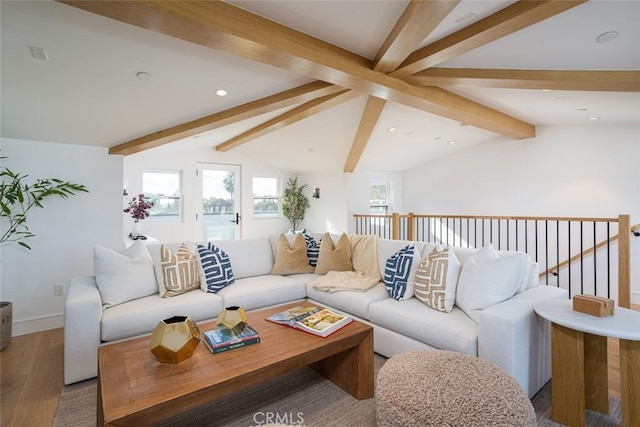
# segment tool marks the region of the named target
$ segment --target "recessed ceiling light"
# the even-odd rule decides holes
[[[576,111],[584,112],[589,111],[585,108],[580,108],[576,109]]]
[[[438,136],[433,139],[435,140],[439,140],[443,138],[440,136]]]
[[[313,153],[315,150],[312,148],[308,148],[307,150],[308,152]]]
[[[615,31],[611,31],[600,34],[596,39],[597,43],[606,43],[612,41],[618,37],[618,33]]]
[[[451,145],[456,143],[456,140],[452,140],[448,141],[448,144]]]
[[[550,92],[553,90],[551,89],[540,89],[544,92]]]
[[[393,132],[397,130],[397,128],[395,127],[391,127],[387,129],[389,133],[390,132]]]
[[[136,75],[138,79],[143,80],[148,80],[152,77],[151,76],[149,73],[145,72],[138,72]]]
[[[215,91],[215,93],[216,95],[222,97],[227,95],[227,91],[223,89],[219,89]]]
[[[600,118],[601,117],[597,117],[593,116],[594,117],[589,117],[586,119],[593,121],[599,120]]]

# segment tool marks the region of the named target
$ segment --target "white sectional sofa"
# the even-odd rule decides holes
[[[176,315],[188,315],[197,322],[214,318],[223,307],[236,305],[251,310],[304,299],[335,309],[374,326],[374,351],[387,357],[417,349],[442,349],[456,351],[480,357],[496,364],[514,377],[531,398],[551,377],[550,356],[550,325],[534,313],[533,306],[540,301],[555,298],[567,298],[567,291],[538,284],[535,270],[530,274],[535,286],[481,311],[477,323],[457,306],[447,313],[431,309],[416,298],[400,301],[392,299],[382,281],[366,291],[321,292],[310,284],[318,275],[311,273],[282,276],[269,274],[273,266],[277,236],[263,238],[212,242],[229,255],[236,282],[215,293],[208,293],[198,289],[168,298],[161,298],[159,292],[105,308],[95,277],[76,277],[71,280],[65,304],[64,351],[64,382],[69,384],[97,376],[97,349],[101,344],[150,333],[160,320]],[[384,277],[385,260],[411,242],[425,255],[432,245],[423,243],[378,239],[376,243],[380,276]],[[462,263],[477,250],[467,248],[452,248]],[[157,268],[159,261],[160,243],[146,245]],[[174,251],[180,244],[166,244]]]

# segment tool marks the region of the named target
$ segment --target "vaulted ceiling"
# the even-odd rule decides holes
[[[525,141],[536,136],[537,125],[640,124],[640,29],[640,2],[528,1],[257,1],[62,1],[58,2],[2,2],[2,136],[108,146],[111,154],[130,155],[154,148],[172,149],[208,146],[220,152],[237,151],[290,171],[305,171],[320,167],[351,172],[358,168],[402,170],[457,150],[492,140]],[[29,45],[45,49],[49,60],[39,62],[29,57]],[[229,95],[218,99],[212,92],[224,88]],[[146,82],[134,78],[140,72],[148,73]]]

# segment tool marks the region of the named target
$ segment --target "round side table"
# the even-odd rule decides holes
[[[616,306],[614,316],[598,317],[572,310],[572,300],[550,300],[538,304],[533,308],[539,316],[550,321],[552,325],[552,419],[557,422],[573,426],[585,426],[585,408],[608,414],[607,337],[620,339],[620,365],[622,414],[623,426],[640,426],[640,312]]]

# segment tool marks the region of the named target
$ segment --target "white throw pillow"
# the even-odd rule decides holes
[[[122,253],[100,246],[94,247],[94,267],[96,282],[101,295],[104,309],[105,308],[154,294],[158,292],[156,280],[152,261],[148,251],[142,242],[136,242]]]
[[[510,298],[519,291],[528,269],[529,259],[524,253],[516,253],[516,254],[496,259],[479,262],[471,258],[465,263],[460,273],[456,294],[456,305],[475,321],[478,322],[480,311]]]
[[[467,259],[464,263],[468,262],[469,259],[473,259],[477,262],[482,262],[487,261],[494,260],[499,258],[499,254],[492,245],[493,244],[489,243],[483,247],[476,252]]]
[[[445,312],[450,312],[453,308],[455,302],[456,292],[456,288],[460,271],[461,265],[451,247],[443,248],[438,245],[420,262],[416,272],[414,289],[415,297],[426,305],[434,309]]]
[[[520,290],[523,291],[538,286],[540,281],[539,272],[539,263],[535,262],[531,262],[528,277],[523,288]]]

